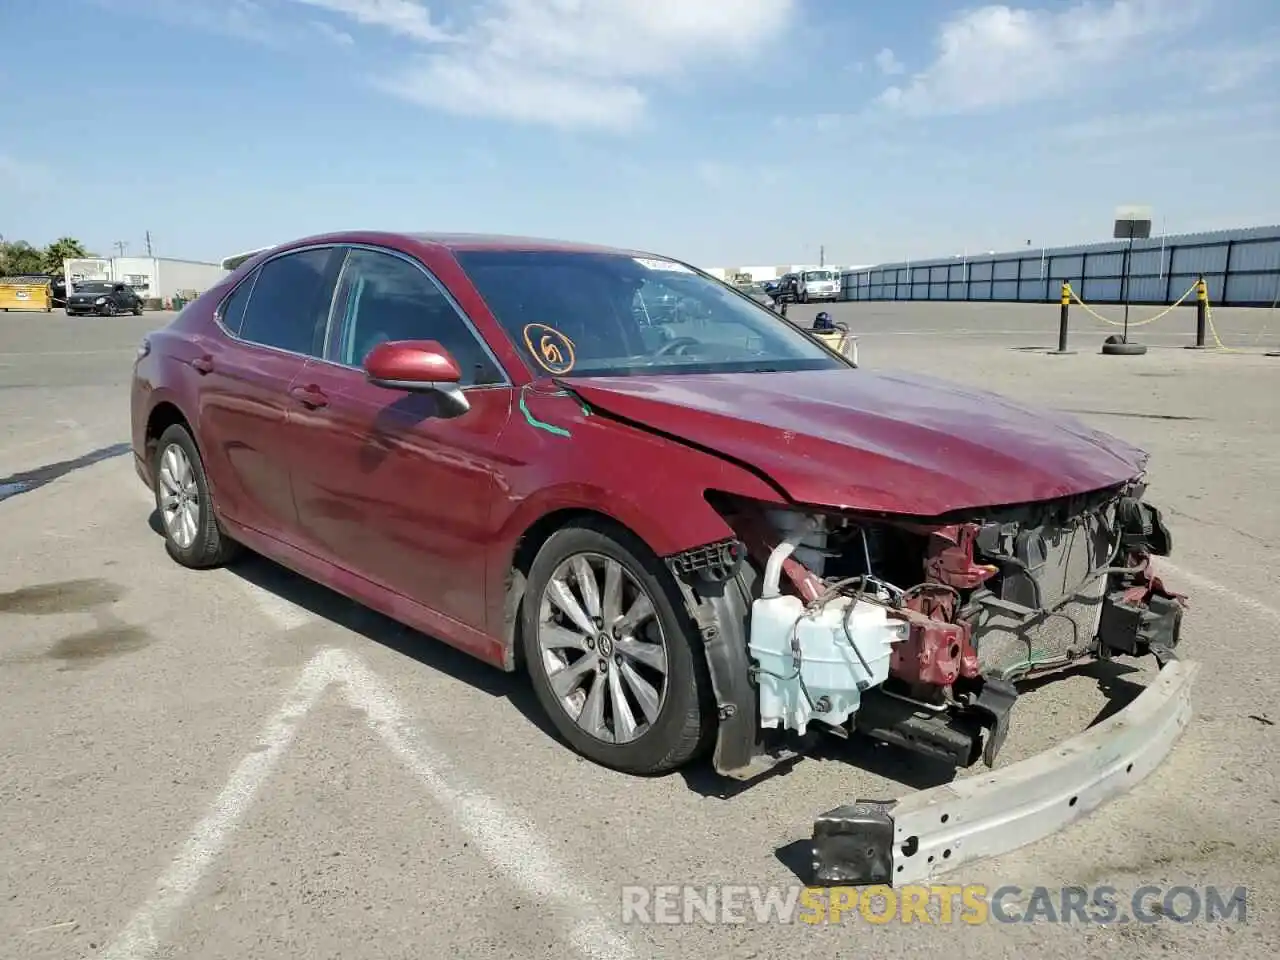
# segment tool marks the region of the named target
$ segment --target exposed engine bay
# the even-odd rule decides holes
[[[738,576],[748,566],[753,574],[747,644],[760,728],[807,733],[812,726],[846,734],[856,732],[958,765],[993,764],[1006,734],[1017,692],[1014,681],[1089,658],[1154,655],[1161,665],[1174,657],[1185,599],[1168,591],[1151,570],[1151,558],[1171,553],[1171,538],[1158,509],[1143,500],[1145,485],[1139,480],[1121,487],[1049,502],[980,511],[935,522],[819,510],[778,510],[762,504],[727,499],[716,503],[738,536],[721,567],[721,576]]]

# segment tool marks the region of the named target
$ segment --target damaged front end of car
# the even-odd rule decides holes
[[[963,768],[982,762],[991,767],[1004,743],[1021,680],[1087,659],[1153,655],[1163,670],[1159,681],[1128,710],[1173,712],[1161,722],[1175,739],[1190,706],[1185,690],[1194,671],[1175,659],[1185,598],[1166,589],[1152,569],[1152,558],[1171,553],[1171,537],[1158,509],[1143,499],[1146,487],[1140,478],[1115,488],[1033,504],[968,511],[965,515],[925,520],[836,510],[791,508],[726,498],[714,501],[737,539],[671,560],[702,633],[721,713],[716,768],[727,776],[754,776],[761,731],[858,733]],[[1040,826],[1055,819],[1037,814],[1037,804],[1062,804],[1069,820],[1111,795],[1089,777],[1116,789],[1107,763],[1064,774],[1059,767],[1076,763],[1073,739],[1028,789],[1025,762],[977,779],[988,785],[981,802],[997,811],[980,825],[955,797],[964,780],[908,798],[905,804],[940,818],[930,832],[905,816],[903,803],[858,802],[818,817],[814,830],[814,883],[881,883],[917,879],[1034,839]],[[1124,734],[1125,748],[1098,741],[1100,726],[1081,736],[1130,774],[1166,741]],[[1017,823],[997,823],[1007,812],[995,793],[1016,797],[1030,788],[1028,807]]]

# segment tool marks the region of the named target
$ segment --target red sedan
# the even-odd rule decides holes
[[[762,730],[855,732],[968,766],[999,751],[1021,678],[1084,658],[1151,654],[1174,672],[1182,606],[1151,571],[1151,559],[1172,549],[1160,512],[1144,499],[1146,454],[1069,418],[912,374],[866,371],[735,289],[677,260],[631,251],[513,238],[351,232],[309,238],[258,252],[140,345],[132,391],[133,444],[138,474],[154,490],[170,556],[193,569],[224,563],[242,545],[503,670],[526,670],[550,719],[573,748],[601,764],[641,774],[670,770],[710,751],[718,771],[741,775],[758,757]],[[1122,755],[1145,762],[1169,740],[1153,728]],[[1176,714],[1184,686],[1169,680],[1158,710]],[[854,818],[839,828],[881,837],[883,825]],[[1080,791],[1116,789],[1091,768]]]

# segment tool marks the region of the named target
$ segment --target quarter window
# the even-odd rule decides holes
[[[219,311],[219,318],[224,327],[234,335],[239,336],[254,278],[252,275],[243,280],[240,284],[223,303]]]
[[[348,366],[360,367],[371,350],[381,342],[409,340],[434,340],[450,353],[462,372],[461,387],[501,383],[503,376],[483,346],[436,282],[421,268],[397,256],[365,249],[352,249],[339,281],[335,310],[335,338],[329,349],[329,359]]]
[[[319,355],[322,349],[333,283],[326,268],[334,251],[330,247],[300,251],[276,257],[261,266],[243,315],[239,336],[244,340],[304,355]]]

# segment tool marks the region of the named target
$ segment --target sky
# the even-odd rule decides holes
[[[1,1],[0,236],[42,244],[67,234],[101,254],[143,255],[148,230],[155,255],[207,260],[333,229],[495,232],[614,244],[677,257],[705,267],[825,262],[845,266],[1107,239],[1118,205],[1150,205],[1156,234],[1280,223],[1280,2],[1265,0],[1045,0],[986,5],[938,0],[90,0]]]

